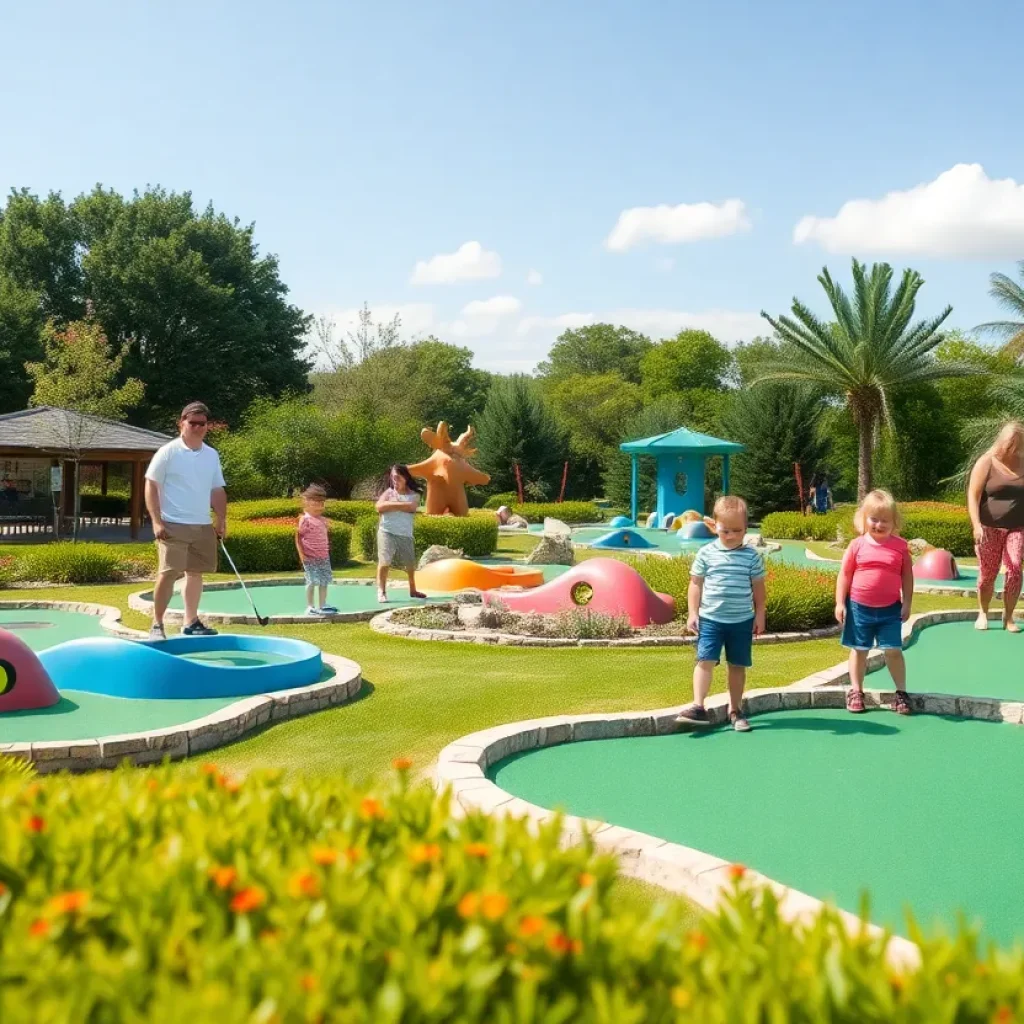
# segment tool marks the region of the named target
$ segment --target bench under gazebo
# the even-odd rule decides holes
[[[42,406],[0,416],[0,536],[24,532],[66,535],[74,519],[76,462],[79,470],[95,467],[99,469],[100,499],[106,496],[110,465],[130,466],[130,490],[127,507],[114,509],[115,502],[94,502],[99,514],[93,518],[128,519],[130,538],[138,539],[144,516],[144,472],[153,454],[172,437],[157,432],[69,410]]]

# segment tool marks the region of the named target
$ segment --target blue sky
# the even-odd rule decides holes
[[[708,327],[730,342],[759,331],[758,311],[784,312],[795,294],[821,309],[817,274],[825,263],[846,280],[851,255],[917,267],[925,277],[921,313],[953,304],[952,325],[968,328],[998,314],[987,295],[988,275],[1024,258],[1024,138],[1017,127],[1024,7],[1006,2],[867,0],[852,6],[801,2],[453,2],[175,2],[35,2],[4,6],[0,93],[9,99],[0,130],[0,186],[76,194],[98,182],[125,191],[158,183],[255,225],[261,248],[277,254],[295,303],[346,320],[364,300],[381,312],[401,311],[409,334],[430,331],[475,349],[479,366],[508,370],[532,367],[564,325],[612,317],[662,337],[687,324]],[[804,217],[821,218],[803,229],[799,245],[793,232]]]

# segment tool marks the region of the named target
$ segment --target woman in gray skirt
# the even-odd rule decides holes
[[[389,471],[388,484],[376,503],[376,509],[381,514],[377,537],[378,559],[377,579],[379,603],[387,603],[386,585],[390,567],[397,566],[404,569],[408,575],[410,597],[423,599],[426,595],[416,590],[415,571],[416,564],[413,534],[414,517],[424,485],[412,478],[407,466],[395,464]]]

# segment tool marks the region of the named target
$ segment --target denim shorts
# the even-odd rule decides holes
[[[878,649],[902,649],[902,603],[898,601],[887,607],[871,607],[848,599],[846,617],[841,639],[841,644],[846,647],[862,651],[870,650],[877,643]]]
[[[332,582],[332,570],[330,558],[314,558],[306,557],[304,564],[304,571],[306,584],[312,586],[329,586]]]
[[[719,664],[723,645],[727,664],[739,667],[748,667],[752,665],[753,618],[734,623],[722,623],[700,616],[698,626],[698,636],[696,657],[697,661],[712,661]]]

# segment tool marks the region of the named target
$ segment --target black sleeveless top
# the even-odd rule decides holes
[[[990,464],[989,473],[985,483],[979,509],[980,522],[985,526],[1006,529],[1024,529],[1024,475],[1015,475],[1007,472],[993,459]]]

